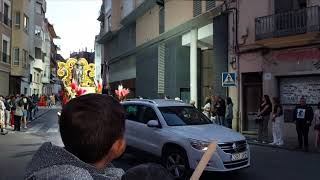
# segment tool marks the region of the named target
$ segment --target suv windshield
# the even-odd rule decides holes
[[[163,116],[168,126],[180,126],[195,125],[212,124],[212,122],[205,116],[195,108],[191,107],[171,106],[173,107],[159,107],[159,109]]]

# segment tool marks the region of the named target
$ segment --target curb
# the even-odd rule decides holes
[[[248,144],[253,145],[264,147],[267,147],[275,149],[280,149],[289,151],[304,152],[310,154],[320,154],[320,152],[315,151],[311,150],[308,151],[310,152],[305,152],[304,150],[300,150],[290,147],[282,146],[278,146],[266,144],[259,143],[253,142],[248,141]]]

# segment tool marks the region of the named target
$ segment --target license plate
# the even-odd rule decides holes
[[[248,156],[247,152],[245,152],[241,153],[233,154],[231,158],[232,161],[236,161],[248,158]]]

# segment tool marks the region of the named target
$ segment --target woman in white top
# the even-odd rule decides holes
[[[15,123],[14,121],[14,131],[20,131],[22,116],[23,118],[23,105],[22,100],[23,99],[17,98],[15,102],[15,106],[14,119]]]
[[[211,105],[211,98],[209,97],[208,96],[205,100],[205,106],[203,108],[203,114],[206,115],[210,120],[211,118],[211,113],[210,115]]]
[[[316,132],[316,136],[315,147],[319,149],[317,150],[320,150],[320,101],[317,106],[317,108],[314,113],[314,116],[313,121],[315,122],[315,126],[314,128]]]
[[[4,129],[5,125],[5,110],[6,110],[3,100],[4,102],[4,100],[3,96],[0,96],[0,126],[1,134],[5,135]]]

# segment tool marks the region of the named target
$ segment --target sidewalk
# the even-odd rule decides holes
[[[289,137],[291,138],[286,137],[285,140],[284,145],[282,146],[270,145],[269,143],[273,141],[271,140],[269,140],[269,142],[265,144],[265,143],[258,142],[254,141],[258,138],[254,135],[245,135],[249,144],[261,146],[273,148],[284,149],[294,151],[304,151],[303,149],[299,150],[300,149],[296,149],[297,145],[297,138],[295,138]],[[309,153],[320,153],[320,151],[315,148],[313,138],[309,139]]]

